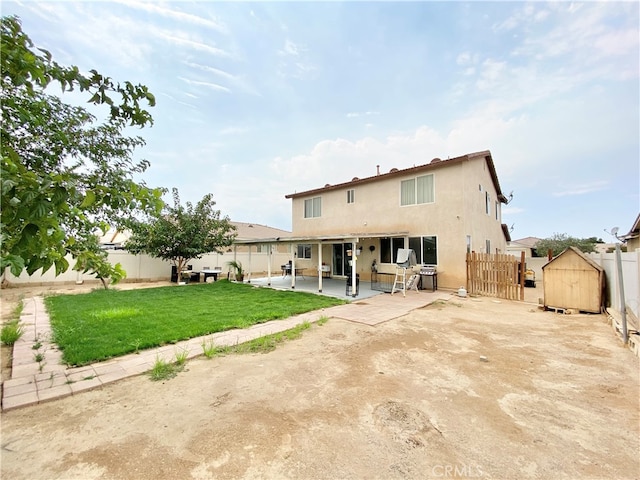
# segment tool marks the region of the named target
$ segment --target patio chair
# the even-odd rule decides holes
[[[286,276],[291,274],[292,270],[292,261],[290,261],[286,264],[281,265],[283,277],[287,277]]]

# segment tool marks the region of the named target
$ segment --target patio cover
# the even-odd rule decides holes
[[[346,243],[352,243],[352,247],[355,252],[357,243],[363,238],[403,237],[409,235],[408,231],[401,232],[359,233],[352,233],[314,236],[288,236],[264,238],[256,238],[248,239],[236,238],[233,245],[250,245],[278,244],[282,243],[289,244],[310,244],[315,243],[320,246],[325,243],[331,243],[335,242]],[[351,267],[353,271],[351,275],[353,296],[355,297],[356,288],[357,256],[354,255]],[[319,272],[322,263],[322,248],[319,248],[318,263],[317,268]],[[268,283],[270,286],[271,272],[271,257],[268,263]],[[318,275],[318,291],[322,293],[322,275]],[[295,255],[291,255],[292,271],[295,271]],[[291,275],[291,288],[295,290],[295,275]],[[249,262],[251,257],[251,249],[249,249]],[[271,256],[271,250],[269,250],[269,256]],[[251,269],[249,265],[249,273]]]

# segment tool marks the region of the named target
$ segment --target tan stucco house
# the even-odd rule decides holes
[[[296,267],[313,272],[323,271],[333,277],[344,277],[356,272],[364,282],[371,278],[372,266],[380,273],[394,273],[398,248],[412,248],[416,253],[418,264],[436,266],[439,287],[456,289],[466,283],[466,253],[472,251],[504,254],[509,236],[508,228],[501,221],[501,206],[507,202],[499,183],[491,153],[484,151],[445,160],[435,159],[426,164],[404,169],[393,168],[388,172],[378,172],[374,175],[338,184],[286,195],[292,202],[292,233],[290,237],[280,237],[277,241],[293,244],[292,259]],[[264,243],[276,239],[261,239]]]
[[[525,237],[525,238],[509,241],[507,244],[505,253],[517,256],[519,258],[521,253],[524,252],[526,258],[530,258],[534,256],[535,248],[536,244],[542,239],[535,237]]]

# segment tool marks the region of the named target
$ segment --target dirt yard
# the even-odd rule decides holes
[[[564,315],[538,310],[535,305],[482,298],[453,299],[416,311],[404,317],[372,327],[336,319],[306,331],[301,339],[289,342],[270,353],[194,360],[176,378],[156,384],[144,376],[131,378],[94,391],[2,414],[1,477],[9,479],[249,479],[268,478],[317,479],[410,479],[469,478],[502,479],[640,479],[639,360],[619,342],[602,315]]]

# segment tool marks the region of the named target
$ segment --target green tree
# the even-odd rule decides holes
[[[206,253],[222,253],[222,248],[230,246],[236,235],[236,228],[230,222],[228,217],[220,218],[220,211],[215,209],[215,202],[210,194],[205,195],[195,206],[188,201],[185,206],[181,205],[178,190],[173,188],[173,206],[166,205],[161,213],[144,221],[133,219],[129,222],[128,226],[132,234],[124,246],[129,252],[138,254],[142,253],[169,261],[176,267],[178,272],[183,271],[190,260],[200,258]]]
[[[125,137],[122,130],[130,126],[142,127],[153,124],[151,114],[141,106],[142,101],[153,107],[155,99],[145,86],[115,82],[93,70],[86,76],[76,67],[64,67],[55,62],[48,51],[35,47],[16,17],[1,17],[0,91],[1,117],[1,154],[0,189],[2,206],[0,232],[0,268],[3,275],[7,267],[16,276],[26,269],[29,275],[40,269],[46,271],[53,266],[57,275],[70,268],[65,256],[83,257],[74,268],[122,279],[122,273],[108,263],[94,238],[99,230],[106,231],[109,224],[117,226],[138,211],[157,210],[162,206],[162,190],[150,188],[133,180],[133,176],[144,172],[150,164],[145,160],[133,162],[133,151],[144,144],[142,137]],[[89,104],[106,106],[109,110],[106,121],[100,122],[85,108],[68,105],[59,97],[48,93],[55,83],[61,87],[62,93],[76,89],[87,93]]]
[[[584,239],[580,239],[570,236],[565,233],[562,234],[554,233],[551,237],[540,240],[536,243],[535,248],[536,251],[539,256],[546,256],[548,251],[551,250],[554,257],[570,246],[575,247],[585,253],[595,252],[595,246],[598,240],[594,237]]]

